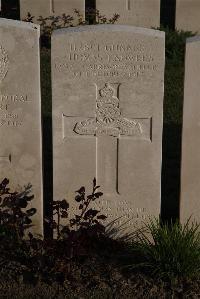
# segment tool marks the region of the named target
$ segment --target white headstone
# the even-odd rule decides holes
[[[65,198],[73,205],[74,191],[84,184],[90,190],[93,177],[95,176],[104,193],[104,198],[99,201],[98,206],[108,217],[108,222],[122,216],[121,222],[129,221],[128,225],[139,224],[150,215],[159,216],[160,210],[161,153],[162,137],[162,125],[164,70],[164,32],[127,26],[113,25],[100,25],[98,26],[86,26],[54,31],[52,39],[52,67],[53,101],[53,148],[54,170],[54,199],[61,199]]]
[[[181,222],[186,222],[191,217],[199,222],[200,222],[200,202],[199,198],[200,190],[200,154],[199,156],[200,138],[199,130],[200,122],[200,102],[199,97],[200,75],[200,37],[196,37],[187,39],[186,47],[185,70],[185,78],[184,101],[183,123],[182,140],[182,157],[181,190],[180,213]]]
[[[200,17],[200,1],[198,0],[176,0],[176,24],[175,22],[176,29],[181,30],[187,31],[198,32],[200,33],[200,21],[199,23]]]
[[[156,28],[160,26],[160,0],[96,0],[96,9],[100,11],[100,15],[105,15],[109,20],[116,13],[120,15],[120,17],[116,24],[131,25],[149,28],[154,27]]]
[[[37,20],[39,16],[46,17],[50,16],[52,13],[51,0],[33,0],[35,1],[29,0],[20,0],[20,16],[21,20],[23,20],[27,18],[28,13],[30,13],[34,18],[33,22],[37,23]]]
[[[9,179],[13,190],[23,190],[24,185],[32,184],[32,193],[35,197],[31,204],[35,208],[37,209],[37,213],[34,217],[34,224],[33,231],[39,233],[43,233],[43,212],[42,179],[42,156],[41,133],[41,107],[40,84],[40,58],[39,45],[40,31],[39,26],[22,22],[5,19],[0,19],[0,142],[0,180],[6,177]]]

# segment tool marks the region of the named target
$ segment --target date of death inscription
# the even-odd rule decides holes
[[[21,127],[23,124],[23,108],[25,108],[25,106],[29,104],[30,100],[29,100],[27,95],[14,95],[0,94],[0,128],[13,127],[11,128]]]

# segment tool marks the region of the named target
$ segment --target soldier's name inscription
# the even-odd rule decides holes
[[[92,43],[92,42],[84,44],[69,43],[66,47],[66,56],[57,58],[55,65],[55,69],[60,72],[63,72],[73,79],[88,78],[94,77],[99,78],[106,76],[115,78],[124,77],[127,79],[143,76],[151,76],[153,72],[157,71],[158,67],[158,63],[156,61],[154,53],[144,44],[140,43],[136,40],[133,44],[118,43],[114,44],[106,44]]]

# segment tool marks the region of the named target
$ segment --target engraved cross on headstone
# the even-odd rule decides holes
[[[120,83],[105,83],[103,87],[99,88],[96,84],[96,111],[95,116],[83,120],[83,117],[77,116],[68,116],[63,113],[63,139],[66,140],[71,137],[75,138],[83,136],[84,138],[94,136],[96,137],[96,178],[106,194],[119,194],[118,168],[119,158],[119,143],[121,138],[125,138],[127,139],[134,138],[137,140],[146,140],[151,141],[151,118],[139,118],[129,119],[123,116],[120,108],[119,91]]]
[[[126,0],[126,6],[127,10],[131,10],[131,0]]]
[[[50,14],[54,14],[55,13],[54,0],[49,0],[50,2]]]
[[[9,155],[4,155],[0,156],[0,162],[6,162],[11,163],[11,154]]]

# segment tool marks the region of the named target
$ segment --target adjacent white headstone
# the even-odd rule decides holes
[[[20,16],[21,20],[23,20],[27,18],[28,13],[30,13],[34,18],[34,22],[37,23],[37,20],[39,16],[46,17],[50,16],[52,13],[51,0],[37,0],[31,1],[33,0],[20,0]]]
[[[33,21],[36,23],[38,23],[37,19],[41,16],[44,17],[48,17],[52,15],[58,16],[62,16],[62,14],[70,15],[70,16],[74,17],[76,22],[77,22],[77,17],[75,13],[74,12],[75,9],[79,10],[80,14],[85,18],[85,0],[20,0],[20,17],[22,20],[27,18],[28,12],[32,14],[31,15],[35,17]]]
[[[116,13],[120,15],[120,17],[116,24],[131,25],[149,28],[154,27],[156,28],[160,26],[160,0],[96,0],[96,9],[100,11],[100,15],[105,15],[109,20]]]
[[[53,13],[56,15],[60,15],[64,12],[67,14],[74,16],[75,15],[74,12],[75,9],[79,11],[82,15],[85,20],[85,0],[67,0],[69,1],[63,0],[49,0],[52,1],[52,5]]]
[[[200,17],[200,1],[198,0],[176,0],[176,24],[175,22],[176,29],[181,30],[187,31],[198,32],[200,33],[200,21],[199,23]]]
[[[165,50],[164,33],[159,31],[128,26],[112,25],[100,25],[98,26],[86,26],[54,31],[52,38],[53,129],[54,188],[54,196],[56,200],[66,198],[73,206],[75,190],[84,185],[87,187],[88,193],[91,189],[92,180],[95,176],[104,193],[104,198],[98,202],[98,206],[108,217],[108,222],[122,216],[119,222],[124,223],[127,219],[131,228],[135,224],[141,225],[141,221],[145,220],[150,215],[159,216],[160,206],[161,159],[164,71],[164,54]]]
[[[32,193],[35,197],[31,203],[32,207],[37,208],[37,213],[34,217],[34,226],[33,231],[39,233],[43,233],[43,213],[42,180],[42,163],[41,128],[41,107],[40,84],[40,64],[39,41],[40,33],[39,26],[22,22],[5,19],[0,19],[0,180],[6,177],[9,179],[13,190],[24,190],[23,185],[32,184]]]
[[[184,106],[183,121],[182,144],[182,162],[181,185],[180,217],[182,222],[187,221],[192,215],[192,219],[196,219],[200,223],[200,202],[199,198],[200,190],[200,157],[199,153],[200,141],[200,102],[199,97],[200,75],[200,37],[195,37],[187,39],[186,49],[185,72]]]

